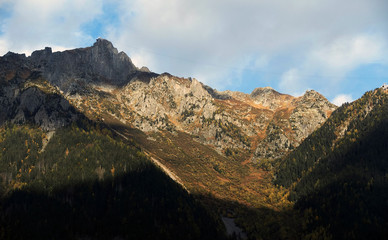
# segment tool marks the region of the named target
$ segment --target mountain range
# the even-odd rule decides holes
[[[229,148],[252,153],[251,160],[263,158],[277,158],[296,146],[327,119],[336,107],[318,93],[312,90],[297,98],[277,92],[270,88],[257,88],[250,94],[229,91],[219,92],[191,78],[187,79],[176,77],[166,73],[160,75],[150,72],[146,67],[139,69],[134,66],[130,59],[125,53],[117,51],[109,41],[99,38],[92,47],[52,53],[50,48],[33,52],[29,58],[21,54],[8,53],[1,59],[4,70],[4,80],[9,83],[11,79],[28,84],[42,85],[40,90],[56,91],[79,110],[95,120],[102,120],[105,113],[125,124],[147,133],[166,130],[171,132],[178,131],[197,136],[200,143],[211,146],[221,153]],[[38,115],[34,122],[46,129],[55,129],[61,119],[52,119],[54,126],[50,126],[46,123],[38,123],[40,114],[38,105],[46,105],[28,98],[28,92],[21,96],[6,96],[9,106],[2,110],[3,116],[10,115],[2,120],[23,121],[25,117]],[[17,90],[20,85],[13,85],[2,91]],[[234,129],[228,132],[226,128]],[[18,101],[18,97],[25,99]],[[14,104],[20,104],[17,108]],[[27,108],[28,112],[23,111]]]
[[[113,189],[129,199],[129,204],[135,204],[135,198],[127,197],[141,194],[137,201],[150,200],[155,209],[164,198],[174,211],[182,209],[192,228],[184,229],[175,218],[160,218],[163,226],[170,235],[162,232],[150,236],[141,231],[135,237],[148,238],[175,239],[179,236],[192,239],[205,238],[206,228],[193,212],[192,205],[212,222],[212,238],[223,238],[223,227],[217,215],[233,217],[251,239],[295,238],[324,236],[328,238],[359,238],[374,232],[381,236],[385,235],[386,218],[374,212],[364,200],[371,197],[376,203],[375,207],[387,210],[384,191],[386,184],[385,133],[378,130],[386,128],[386,90],[382,88],[368,93],[359,100],[338,108],[316,91],[311,90],[299,97],[282,94],[269,87],[257,88],[250,94],[230,91],[219,92],[193,78],[179,78],[168,73],[156,74],[145,67],[137,68],[124,52],[120,52],[107,40],[99,38],[91,47],[55,52],[48,47],[34,52],[28,58],[24,54],[8,53],[0,58],[0,124],[2,128],[0,141],[3,151],[0,155],[1,166],[2,219],[15,220],[15,225],[7,225],[1,231],[7,236],[23,226],[16,224],[25,213],[15,210],[19,199],[16,195],[21,194],[33,199],[40,198],[35,191],[37,187],[45,189],[41,195],[52,197],[45,200],[54,206],[56,200],[66,207],[83,198],[74,193],[81,183],[91,187],[95,180],[100,192],[109,191],[105,186],[110,180]],[[148,163],[134,171],[149,176],[149,161],[175,181],[179,187],[170,182],[161,187],[185,200],[176,202],[148,185],[143,186],[145,193],[138,189],[121,192],[126,179],[134,176],[135,172],[127,170],[138,157]],[[331,197],[342,204],[354,196],[347,191],[359,191],[378,183],[381,188],[372,193],[361,191],[362,198],[357,200],[366,210],[355,215],[355,222],[348,225],[344,233],[339,230],[339,225],[344,223],[341,213],[346,214],[344,206],[336,207],[327,203]],[[65,224],[65,218],[58,224],[73,229],[73,234],[67,238],[109,238],[120,237],[125,239],[132,236],[122,229],[107,235],[92,235],[86,230]],[[18,141],[16,135],[25,138],[25,145],[33,144],[35,148],[7,150]],[[103,142],[120,152],[131,146],[132,152],[117,156],[104,154],[109,151]],[[339,183],[351,185],[350,190],[345,187],[339,201],[333,186]],[[115,195],[106,194],[110,209],[116,209]],[[167,176],[152,173],[151,179],[164,182]],[[259,219],[272,224],[285,223],[273,230]],[[167,212],[153,213],[150,207],[150,219]],[[157,223],[144,221],[145,229]],[[134,218],[142,219],[141,212],[133,213]],[[34,209],[34,205],[27,207],[21,202],[23,209]],[[116,216],[110,210],[102,215]],[[299,223],[286,223],[290,217]],[[143,182],[145,177],[138,177],[134,181]],[[366,222],[368,227],[360,229],[359,225]],[[81,202],[75,212],[83,210]],[[337,209],[340,213],[326,214]],[[367,186],[357,182],[366,180]],[[324,204],[324,208],[317,208],[317,204]],[[89,191],[80,191],[85,197]],[[59,173],[71,171],[66,176]],[[378,135],[378,140],[369,140]],[[90,231],[97,226],[88,226]],[[47,176],[50,171],[57,174]],[[178,231],[170,225],[177,225]],[[105,221],[95,220],[104,225]],[[43,220],[51,217],[43,215]]]

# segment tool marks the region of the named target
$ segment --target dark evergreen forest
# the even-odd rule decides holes
[[[350,104],[346,104],[336,110],[326,123],[305,140],[298,148],[281,161],[276,180],[277,184],[291,188],[290,198],[296,202],[295,209],[299,210],[303,216],[305,236],[313,238],[317,237],[339,239],[385,239],[388,233],[388,96],[383,90],[379,89],[367,93],[360,99]],[[341,131],[340,126],[347,126],[342,138],[338,138]]]

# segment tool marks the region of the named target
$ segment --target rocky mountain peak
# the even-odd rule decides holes
[[[45,49],[41,50],[34,51],[31,55],[31,57],[30,57],[33,62],[42,62],[49,58],[50,57],[52,53],[52,49],[49,47],[45,47]]]
[[[22,61],[26,59],[26,55],[24,54],[19,54],[12,52],[9,51],[9,52],[5,54],[2,58],[3,59],[7,61],[18,62],[18,61]]]
[[[92,53],[93,57],[106,59],[107,58],[118,58],[122,61],[127,62],[132,64],[132,62],[130,58],[123,52],[118,52],[117,48],[115,48],[111,42],[105,39],[99,38],[98,38],[91,48]]]
[[[251,96],[252,98],[265,96],[272,95],[277,95],[281,94],[273,89],[274,88],[268,87],[258,87],[260,88],[256,88],[252,91]]]
[[[319,106],[320,107],[324,105],[327,107],[331,108],[335,108],[335,105],[331,103],[322,95],[314,90],[309,90],[305,92],[305,93],[301,98],[299,102],[300,104],[309,105],[312,107],[314,106],[317,107]]]
[[[142,66],[139,70],[139,71],[144,72],[150,73],[151,72],[148,67],[144,66]]]
[[[321,94],[314,90],[307,90],[303,96],[303,97],[310,98],[318,98],[323,97]]]
[[[94,44],[93,43],[93,47],[108,49],[113,51],[117,54],[118,52],[116,48],[114,48],[113,44],[108,40],[102,38],[98,38]]]
[[[280,93],[274,90],[273,88],[269,87],[262,87],[254,89],[250,95],[250,97],[254,100],[255,104],[258,104],[273,110],[288,104],[290,103],[293,98],[292,96],[285,94]]]
[[[52,84],[58,87],[65,92],[70,92],[86,83],[105,84],[120,86],[128,83],[131,74],[138,70],[127,55],[123,52],[119,52],[110,41],[99,38],[91,47],[68,50],[61,52],[52,52],[51,48],[47,47],[43,50],[33,52],[30,58],[29,58],[34,67],[40,70],[45,78]]]

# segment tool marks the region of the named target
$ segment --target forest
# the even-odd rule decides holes
[[[366,93],[363,97],[353,103],[344,105],[335,111],[326,123],[311,135],[294,151],[280,161],[275,184],[291,188],[290,199],[295,201],[295,208],[303,218],[303,235],[309,239],[384,239],[388,234],[388,137],[388,96],[383,90],[378,89]],[[340,126],[347,126],[341,138]]]
[[[0,219],[0,239],[225,239],[224,228],[218,216],[214,215],[159,169],[153,165],[133,142],[124,142],[114,135],[110,130],[103,126],[84,119],[78,121],[67,127],[57,130],[48,142],[48,134],[35,126],[6,124],[0,130]]]

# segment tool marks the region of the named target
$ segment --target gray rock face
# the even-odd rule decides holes
[[[78,118],[80,114],[70,105],[68,101],[61,96],[47,81],[42,80],[40,74],[31,70],[27,60],[24,56],[12,54],[8,54],[6,58],[0,58],[0,66],[5,67],[0,70],[0,125],[6,122],[11,122],[19,124],[23,124],[27,123],[37,125],[41,127],[45,130],[53,130],[66,125]]]
[[[26,58],[25,54],[19,54],[11,52],[9,52],[2,57],[2,58],[4,61],[11,62],[15,64],[23,62],[27,59]]]
[[[99,85],[122,86],[128,83],[132,78],[147,79],[156,74],[139,71],[133,64],[131,60],[125,53],[117,51],[109,41],[102,39],[97,39],[93,46],[60,52],[54,52],[48,47],[42,50],[34,51],[29,58],[22,54],[18,54],[10,52],[0,58],[0,124],[9,121],[16,123],[31,123],[36,124],[47,130],[51,130],[68,124],[80,115],[54,86],[58,87],[65,95],[71,94],[82,95],[89,94],[92,85]]]
[[[33,52],[30,57],[33,62],[36,63],[44,65],[46,65],[48,60],[51,56],[52,52],[52,49],[49,47],[47,47],[43,50],[38,50]],[[42,66],[40,65],[36,66],[39,68]]]
[[[39,108],[43,103],[44,99],[44,95],[42,92],[35,88],[29,88],[21,93],[20,96],[20,103],[19,107],[27,114],[32,115],[36,113]]]
[[[49,95],[43,92],[39,89],[35,87],[30,87],[16,96],[9,109],[14,109],[14,113],[9,113],[11,120],[11,122],[21,124],[30,123],[38,125],[43,129],[49,131],[65,126],[76,120],[79,116],[75,109],[70,106],[67,100],[63,99],[60,95],[54,94]]]
[[[151,71],[146,67],[144,66],[140,68],[141,73],[142,72],[146,72],[150,73]]]
[[[34,66],[42,72],[44,77],[54,85],[66,92],[72,87],[72,84],[82,85],[82,83],[108,84],[118,86],[123,85],[129,81],[131,74],[137,70],[128,56],[123,52],[119,52],[109,41],[102,39],[98,39],[92,47],[82,48],[60,52],[56,52],[52,53],[51,48],[47,48],[32,53],[30,60]]]

